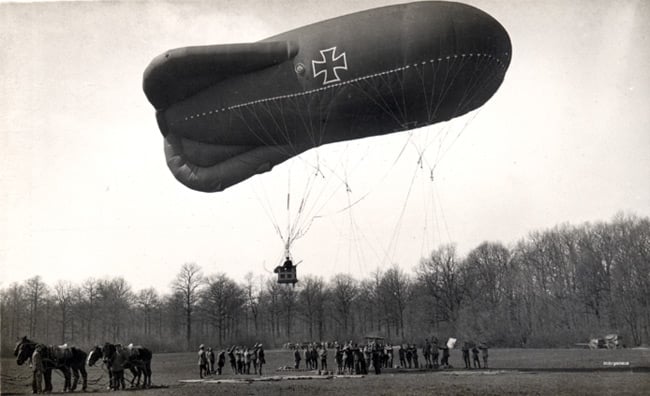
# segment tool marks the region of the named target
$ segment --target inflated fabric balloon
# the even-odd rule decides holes
[[[481,10],[464,4],[448,2],[418,2],[368,10],[328,20],[294,30],[254,43],[204,46],[173,49],[155,58],[144,72],[144,92],[155,108],[159,127],[165,139],[165,152],[169,168],[177,179],[192,189],[208,192],[220,191],[257,174],[268,171],[274,166],[311,148],[329,143],[408,130],[452,119],[480,107],[496,92],[503,80],[511,58],[511,44],[507,32],[496,20]]]

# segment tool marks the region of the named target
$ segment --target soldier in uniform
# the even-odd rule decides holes
[[[223,367],[225,364],[225,351],[222,350],[218,355],[217,360],[217,372],[220,376],[222,373]]]
[[[42,380],[44,372],[42,357],[43,349],[42,351],[43,345],[37,345],[31,357],[32,361],[33,379],[32,383],[33,393],[42,393]]]
[[[207,356],[208,356],[209,366],[209,372],[210,374],[214,374],[215,372],[215,355],[212,348],[210,347],[208,347]]]
[[[473,362],[474,368],[481,368],[479,357],[479,350],[476,345],[473,345],[472,350]]]
[[[468,342],[464,341],[461,348],[462,352],[462,355],[466,370],[471,368],[470,359],[470,347]]]
[[[112,362],[110,368],[113,373],[113,380],[114,390],[119,390],[120,388],[125,389],[124,369],[127,362],[127,358],[125,352],[122,348],[121,344],[116,344],[116,349],[115,356]]]
[[[301,359],[301,355],[300,350],[301,349],[297,348],[296,349],[294,352],[294,356],[295,364],[294,368],[297,369],[299,369]]]
[[[449,348],[446,346],[448,345],[444,345],[438,348],[442,350],[441,366],[446,367],[444,368],[449,368],[449,359],[450,355]]]
[[[488,368],[488,346],[485,342],[481,342],[478,347],[481,350],[483,362],[483,368]]]
[[[205,350],[203,344],[199,345],[198,358],[199,372],[200,378],[203,378],[204,372],[207,376],[208,366],[208,361]]]
[[[321,363],[321,368],[324,372],[328,370],[327,359],[327,348],[325,344],[322,344],[320,348],[319,352]]]
[[[417,346],[418,345],[414,344],[412,346],[413,353],[412,351],[413,357],[414,368],[419,368],[418,355]]]

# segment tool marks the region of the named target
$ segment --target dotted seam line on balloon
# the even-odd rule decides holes
[[[405,70],[410,68],[447,60],[469,57],[486,57],[495,61],[503,68],[506,67],[500,59],[489,54],[478,54],[470,53],[468,54],[457,54],[421,62],[411,64],[397,68],[381,72],[359,77],[341,82],[302,92],[261,99],[217,109],[188,116],[184,118],[185,121],[235,109],[255,104],[288,98],[310,95],[313,93],[351,84],[360,81],[385,75]],[[504,55],[508,56],[508,52]]]

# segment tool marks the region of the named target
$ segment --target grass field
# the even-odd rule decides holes
[[[381,375],[370,374],[360,378],[344,378],[262,381],[253,381],[246,383],[181,383],[180,380],[198,379],[198,369],[194,353],[155,354],[153,362],[153,389],[115,392],[111,394],[131,394],[135,393],[192,396],[219,394],[234,395],[299,395],[408,395],[431,394],[486,395],[534,394],[553,395],[650,395],[650,349],[599,350],[577,349],[490,349],[490,370],[464,370],[460,350],[452,351],[450,363],[457,368],[446,370],[410,370],[392,369],[384,370]],[[2,384],[2,394],[20,394],[31,393],[31,372],[27,366],[17,366],[14,359],[1,359]],[[294,377],[317,374],[309,371],[277,371],[280,367],[292,365],[292,352],[276,350],[266,352],[267,362],[263,376]],[[93,367],[88,370],[90,384],[87,392],[106,393],[107,376],[101,368]],[[219,377],[213,376],[208,379],[252,379],[260,376],[235,376],[225,367],[226,374]],[[53,373],[54,393],[60,393],[63,387],[63,377]],[[331,369],[335,364],[331,355],[328,363]]]

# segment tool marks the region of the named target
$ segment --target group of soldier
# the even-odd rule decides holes
[[[464,363],[466,369],[471,369],[472,367],[470,363],[470,350],[472,355],[473,369],[479,368],[477,369],[483,368],[488,369],[488,346],[483,342],[478,344],[478,345],[471,341],[464,341],[461,348]],[[483,361],[483,367],[481,367],[481,363],[479,357],[479,353],[481,353]]]
[[[317,370],[321,373],[328,373],[328,346],[335,350],[334,357],[337,367],[337,374],[367,374],[372,367],[376,374],[380,374],[382,368],[426,368],[435,369],[452,367],[449,363],[450,351],[454,346],[455,340],[451,345],[439,342],[434,336],[431,340],[427,339],[421,349],[424,360],[420,362],[417,344],[402,344],[397,347],[399,364],[395,366],[393,358],[394,346],[389,343],[384,343],[377,340],[368,341],[364,346],[350,341],[342,345],[337,342],[329,343],[322,343],[314,342],[296,346],[294,350],[294,369],[299,370],[304,359],[304,368],[308,370]],[[264,350],[261,343],[256,343],[253,347],[235,346],[222,350],[216,355],[211,347],[206,348],[203,344],[199,346],[198,359],[200,377],[216,374],[221,375],[227,357],[230,363],[233,374],[251,374],[251,365],[255,374],[262,375],[262,367],[265,363]],[[461,348],[465,369],[480,368],[488,368],[488,345],[483,342],[477,344],[472,341],[464,341]],[[473,361],[469,359],[472,354]],[[482,366],[479,354],[482,358]]]
[[[234,374],[250,374],[252,365],[254,370],[254,374],[262,375],[262,367],[266,362],[262,343],[255,343],[254,347],[238,346],[232,346],[227,349],[222,349],[215,357],[215,353],[211,347],[206,348],[202,343],[199,347],[198,356],[198,360],[200,379],[205,376],[217,374],[222,375],[227,356],[233,373]]]
[[[327,364],[328,346],[332,346],[335,351],[334,355],[337,367],[337,374],[367,374],[372,367],[376,374],[380,374],[382,368],[398,368],[407,369],[416,368],[439,369],[452,368],[449,362],[450,352],[455,344],[455,339],[450,343],[440,343],[434,336],[431,340],[427,339],[421,349],[424,360],[420,360],[419,349],[415,344],[402,344],[397,347],[398,364],[394,364],[393,355],[395,349],[393,345],[376,340],[370,340],[363,346],[350,341],[342,345],[337,342],[329,343],[310,343],[301,347],[299,343],[294,352],[294,369],[300,369],[300,364],[304,357],[306,370],[318,370],[318,363],[320,359],[320,371],[327,371]],[[466,369],[471,369],[470,351],[473,357],[473,368],[488,368],[488,345],[483,342],[477,344],[472,341],[464,341],[461,348]],[[478,354],[482,355],[482,365]]]

